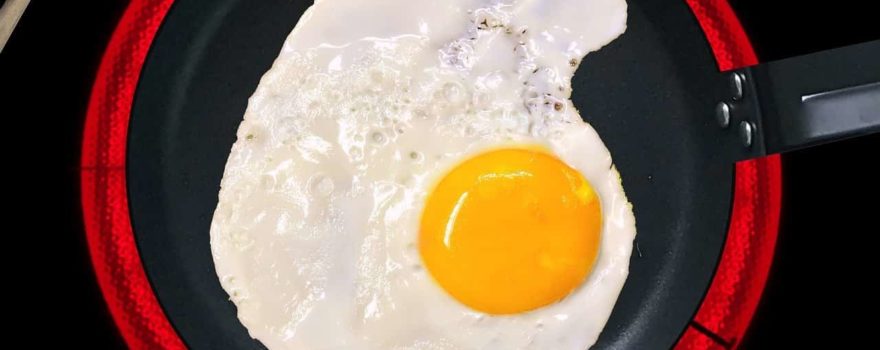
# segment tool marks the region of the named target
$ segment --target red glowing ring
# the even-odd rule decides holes
[[[762,294],[773,258],[778,230],[782,185],[780,156],[772,156],[736,163],[733,207],[725,246],[712,283],[696,315],[676,346],[675,350],[704,349],[735,349],[748,328]],[[758,60],[747,36],[727,0],[687,0],[709,42],[721,71],[756,64]]]
[[[99,285],[116,325],[131,349],[186,349],[184,344],[165,315],[146,276],[136,245],[129,216],[125,166],[128,124],[132,103],[142,66],[157,31],[174,0],[132,0],[115,31],[101,62],[89,102],[83,138],[81,165],[81,196],[88,247]],[[737,163],[736,168],[733,211],[725,247],[715,276],[707,294],[693,321],[677,344],[676,349],[701,349],[734,348],[748,326],[761,295],[772,259],[778,227],[781,196],[781,167],[778,155]],[[753,64],[758,61],[746,35],[726,0],[687,0],[707,36],[721,71]]]
[[[185,345],[171,325],[158,302],[145,273],[135,242],[130,220],[126,184],[126,149],[128,125],[132,103],[142,66],[154,37],[173,0],[132,0],[122,17],[103,56],[89,102],[84,131],[81,164],[81,196],[88,247],[99,285],[116,325],[130,349],[186,349]]]

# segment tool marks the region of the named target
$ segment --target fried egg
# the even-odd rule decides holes
[[[283,45],[280,54],[251,97],[226,166],[210,231],[215,271],[249,333],[270,349],[584,349],[596,343],[626,279],[635,231],[633,212],[609,153],[594,129],[582,120],[571,100],[571,77],[585,55],[606,45],[626,30],[625,0],[370,0],[319,0],[304,14]]]

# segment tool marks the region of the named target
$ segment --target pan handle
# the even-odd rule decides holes
[[[869,42],[787,59],[759,64],[729,73],[728,99],[716,105],[716,117],[720,125],[738,133],[741,145],[746,149],[739,158],[749,158],[772,154],[873,133],[880,131],[880,40]]]

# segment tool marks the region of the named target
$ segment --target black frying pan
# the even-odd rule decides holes
[[[721,75],[699,25],[685,2],[662,0],[629,0],[628,28],[625,34],[598,52],[588,55],[574,78],[572,99],[587,121],[596,128],[613,155],[637,218],[639,254],[632,254],[629,277],[596,348],[665,349],[673,345],[692,318],[712,278],[723,245],[731,209],[733,161],[880,130],[880,41],[739,71],[736,75]],[[216,278],[210,251],[209,228],[225,162],[251,93],[276,56],[283,41],[311,1],[271,0],[179,0],[173,5],[154,42],[140,78],[131,117],[129,134],[128,179],[131,218],[140,253],[160,303],[183,340],[192,348],[256,349],[262,347],[237,320],[235,309]]]

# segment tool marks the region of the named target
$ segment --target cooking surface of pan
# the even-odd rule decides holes
[[[611,152],[622,177],[624,188],[634,207],[638,232],[628,279],[596,348],[667,349],[678,339],[695,312],[711,280],[723,244],[730,214],[733,164],[717,152],[731,136],[716,126],[713,114],[715,104],[723,95],[715,60],[693,14],[684,2],[657,0],[629,0],[628,31],[605,48],[587,56],[573,80],[573,100],[586,120],[594,126]],[[237,319],[235,309],[216,277],[210,252],[209,228],[226,159],[248,101],[261,76],[271,65],[284,39],[311,1],[269,0],[255,2],[236,0],[179,0],[173,5],[151,48],[138,86],[129,128],[128,181],[132,223],[143,262],[161,305],[184,341],[192,348],[261,349]]]

